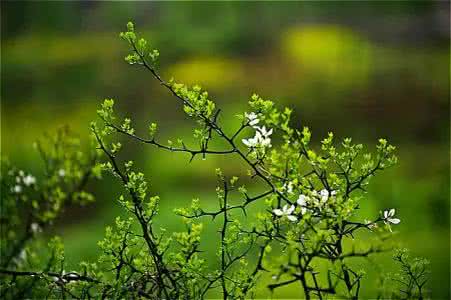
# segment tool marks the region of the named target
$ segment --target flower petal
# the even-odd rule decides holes
[[[255,119],[250,121],[249,120],[249,125],[252,126],[253,126],[259,123],[259,119]]]
[[[298,205],[302,206],[306,205],[306,196],[302,194],[301,194],[298,199],[297,202]]]
[[[273,212],[275,215],[280,216],[284,215],[284,212],[282,210],[278,209],[274,209]]]
[[[391,217],[393,217],[395,214],[395,209],[391,208],[393,209],[390,209],[388,216]]]
[[[397,218],[389,218],[388,221],[393,224],[399,224],[401,220]]]
[[[267,136],[267,137],[271,135],[273,133],[273,129],[271,129],[267,132],[266,132],[265,136]]]
[[[322,189],[320,192],[321,196],[322,196],[325,197],[323,196],[328,197],[329,195],[329,191],[326,189]]]
[[[259,141],[263,139],[263,138],[260,132],[258,131],[256,131],[254,138],[255,141]]]
[[[290,221],[294,222],[297,221],[297,217],[292,215],[287,215],[287,217]]]
[[[290,205],[292,206],[287,210],[287,214],[291,214],[295,209],[295,206],[294,205]]]

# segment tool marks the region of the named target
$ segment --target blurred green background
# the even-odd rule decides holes
[[[132,117],[138,132],[144,132],[150,121],[159,123],[163,140],[191,136],[191,125],[172,98],[143,70],[128,66],[123,59],[128,47],[117,36],[128,20],[134,20],[137,27],[161,53],[161,72],[167,78],[174,76],[180,82],[202,84],[223,110],[222,122],[230,125],[238,121],[232,116],[244,110],[251,94],[256,91],[263,97],[294,108],[296,124],[310,126],[317,142],[331,129],[340,138],[351,136],[354,140],[372,145],[377,138],[386,137],[399,148],[399,165],[373,180],[361,215],[370,216],[385,208],[395,207],[402,221],[397,238],[415,254],[430,258],[432,271],[430,285],[434,299],[449,299],[449,254],[449,219],[450,205],[449,150],[449,3],[443,2],[275,2],[220,3],[208,2],[1,2],[1,151],[22,168],[36,172],[42,167],[31,144],[46,132],[54,132],[58,126],[68,124],[87,141],[89,125],[101,100],[107,97],[115,98],[122,115]],[[200,197],[206,203],[214,203],[214,169],[221,165],[229,175],[239,169],[238,160],[213,157],[188,163],[190,157],[165,152],[127,142],[127,157],[136,159],[150,180],[152,192],[162,197],[161,217],[172,231],[183,224],[172,213],[172,208],[187,205],[193,197]],[[53,230],[63,236],[70,265],[81,259],[93,261],[98,253],[96,242],[102,238],[105,226],[111,224],[116,215],[123,215],[115,200],[120,191],[114,179],[109,178],[90,187],[98,197],[97,203],[83,208],[69,208]],[[373,295],[378,285],[371,273],[363,295]],[[273,297],[296,297],[298,290],[294,287],[275,293]],[[380,259],[388,271],[394,270],[387,256]],[[210,230],[209,246],[214,247],[214,230]],[[265,296],[263,286],[258,295]]]

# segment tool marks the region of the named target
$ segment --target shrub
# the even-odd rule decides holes
[[[353,260],[393,249],[390,240],[393,227],[400,223],[394,208],[387,208],[370,220],[362,220],[359,216],[359,205],[365,198],[365,190],[371,178],[396,163],[395,148],[384,139],[379,140],[374,152],[365,152],[363,144],[355,144],[349,137],[337,143],[332,132],[323,139],[319,148],[310,145],[311,133],[308,127],[300,129],[291,125],[292,109],[280,109],[271,101],[254,94],[249,101],[249,111],[238,115],[239,125],[234,132],[227,132],[220,123],[221,111],[200,86],[190,87],[172,80],[166,81],[159,75],[157,68],[159,52],[151,47],[145,39],[138,36],[132,23],[128,23],[127,30],[119,35],[130,45],[131,53],[124,58],[130,64],[145,68],[183,107],[184,111],[196,124],[193,134],[197,147],[191,148],[182,141],[164,143],[160,141],[156,124],[150,123],[147,135],[138,135],[128,117],[120,122],[114,110],[114,99],[106,99],[98,111],[99,121],[90,124],[97,150],[86,156],[78,147],[78,142],[65,131],[61,131],[48,147],[38,145],[45,167],[45,178],[38,179],[4,162],[2,168],[2,240],[1,295],[6,298],[138,298],[161,299],[201,299],[212,297],[227,299],[255,298],[256,287],[261,287],[262,278],[270,278],[267,287],[270,292],[285,286],[294,285],[304,299],[336,297],[358,299],[365,272],[354,268]],[[118,156],[123,147],[119,140],[121,136],[149,146],[173,152],[189,153],[190,160],[218,155],[236,157],[247,170],[257,192],[249,192],[242,180],[233,174],[228,175],[216,168],[218,207],[214,210],[206,210],[196,198],[190,206],[174,210],[185,222],[186,230],[169,236],[155,225],[159,209],[159,197],[150,193],[145,176],[131,161],[122,161]],[[106,227],[105,238],[98,243],[102,253],[96,263],[81,263],[78,271],[65,272],[64,250],[59,237],[49,241],[46,257],[35,234],[50,225],[67,203],[84,204],[94,199],[83,187],[94,177],[100,178],[101,172],[111,173],[123,187],[124,193],[118,197],[119,203],[130,217],[116,219],[114,227]],[[420,259],[409,260],[405,251],[398,251],[393,258],[401,265],[400,273],[374,297],[407,299],[424,297],[428,262]],[[220,220],[216,261],[207,260],[201,238],[202,226],[212,226],[215,219]],[[355,243],[366,230],[374,237],[363,246]]]

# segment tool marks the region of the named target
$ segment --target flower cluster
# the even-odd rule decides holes
[[[36,184],[36,179],[33,175],[29,174],[25,175],[24,171],[23,170],[19,170],[18,174],[16,177],[16,184],[12,187],[11,191],[14,193],[18,194],[22,192],[23,190],[23,186],[28,187],[32,186]]]
[[[329,199],[336,197],[337,192],[333,190],[329,192],[327,189],[323,189],[320,191],[313,190],[308,195],[300,194],[295,203],[300,207],[299,213],[300,212],[301,216],[310,211],[315,207],[321,210],[322,207],[327,203]],[[281,209],[277,208],[273,210],[274,214],[279,217],[286,216],[289,220],[294,222],[299,219],[293,214],[295,211],[295,205],[284,205]],[[288,193],[293,194],[293,184],[294,183],[290,182],[284,185],[283,189],[287,190]]]
[[[262,148],[271,147],[271,140],[270,136],[272,135],[273,131],[272,129],[267,130],[265,126],[260,127],[256,125],[260,122],[257,114],[253,112],[249,113],[245,113],[245,117],[247,121],[247,124],[256,130],[254,138],[242,139],[242,141],[247,147],[251,148]]]
[[[295,211],[295,207],[294,205],[288,206],[290,205],[285,205],[281,208],[283,209],[274,209],[273,211],[275,215],[280,217],[285,216],[289,219],[289,220],[294,222],[298,220],[298,218],[291,214]]]

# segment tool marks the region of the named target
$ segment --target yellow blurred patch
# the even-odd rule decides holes
[[[206,88],[219,89],[225,88],[239,81],[244,79],[244,74],[240,62],[236,60],[218,57],[198,57],[181,61],[171,66],[165,70],[167,77],[173,77],[176,81],[188,84],[198,84]]]
[[[7,107],[3,106],[2,109],[3,117],[1,130],[2,148],[5,154],[11,157],[20,157],[24,155],[33,154],[30,150],[33,142],[40,138],[46,133],[53,134],[57,128],[66,125],[83,139],[87,139],[90,133],[88,125],[91,120],[94,120],[97,103],[91,101],[80,99],[79,103],[57,103],[42,105],[43,101],[39,100],[32,101],[30,104],[16,104]]]
[[[288,60],[310,76],[317,76],[333,84],[337,84],[343,86],[366,83],[370,74],[373,61],[373,48],[369,41],[357,33],[349,29],[343,27],[332,25],[310,25],[308,26],[298,26],[290,29],[282,36],[282,50]]]

